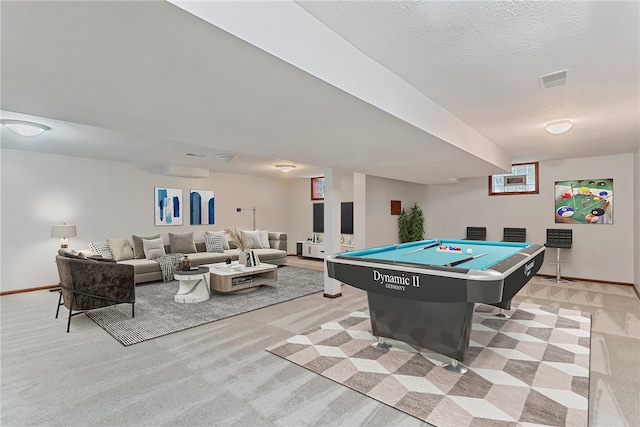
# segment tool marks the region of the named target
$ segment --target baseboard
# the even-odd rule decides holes
[[[332,295],[324,293],[323,296],[326,298],[334,299],[342,296],[342,293],[340,293]]]
[[[631,286],[635,288],[633,283],[624,282],[608,281],[595,279],[583,278],[574,277],[566,276],[562,275],[561,278],[566,280],[577,281],[583,281],[595,283],[611,284],[627,286]],[[538,276],[548,278],[555,278],[557,275],[541,274],[535,274]]]
[[[54,289],[58,288],[59,286],[57,283],[56,285],[52,285],[22,289],[12,290],[0,292],[0,296],[28,292],[37,291],[41,290]]]

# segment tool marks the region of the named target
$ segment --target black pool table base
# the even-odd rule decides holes
[[[391,297],[375,293],[368,292],[368,302],[373,335],[379,339],[377,346],[382,342],[381,337],[388,338],[416,345],[459,361],[463,361],[468,347],[472,321],[475,304],[466,302],[454,303],[436,303],[421,301],[415,301]]]

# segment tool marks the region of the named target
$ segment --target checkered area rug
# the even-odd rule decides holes
[[[498,318],[492,313],[475,310],[469,350],[464,363],[470,368],[464,375],[452,374],[441,367],[450,360],[445,357],[399,341],[387,340],[394,346],[387,350],[372,348],[377,339],[371,333],[371,324],[366,309],[292,337],[265,350],[426,422],[439,427],[486,426],[587,426],[588,420],[589,364],[591,319],[590,314],[568,309],[553,309],[537,305],[524,303],[506,313],[509,319]]]

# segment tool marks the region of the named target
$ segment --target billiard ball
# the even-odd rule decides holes
[[[469,254],[473,253],[473,250],[470,248],[469,247],[466,251],[467,254]]]
[[[574,215],[575,214],[575,210],[572,207],[564,206],[560,208],[559,208],[556,213],[560,216],[563,217],[570,217]]]

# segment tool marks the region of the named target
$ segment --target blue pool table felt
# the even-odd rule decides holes
[[[485,270],[511,256],[530,246],[530,243],[499,242],[487,241],[437,239],[420,241],[341,253],[340,255],[352,257],[358,257],[369,260],[377,260],[403,262],[418,264],[443,266],[461,259],[486,253],[485,255],[458,265],[457,268],[481,270]],[[461,248],[462,252],[437,252],[437,246],[409,254],[405,253],[435,243],[447,246],[456,246]],[[466,249],[472,249],[472,253],[468,254]]]

